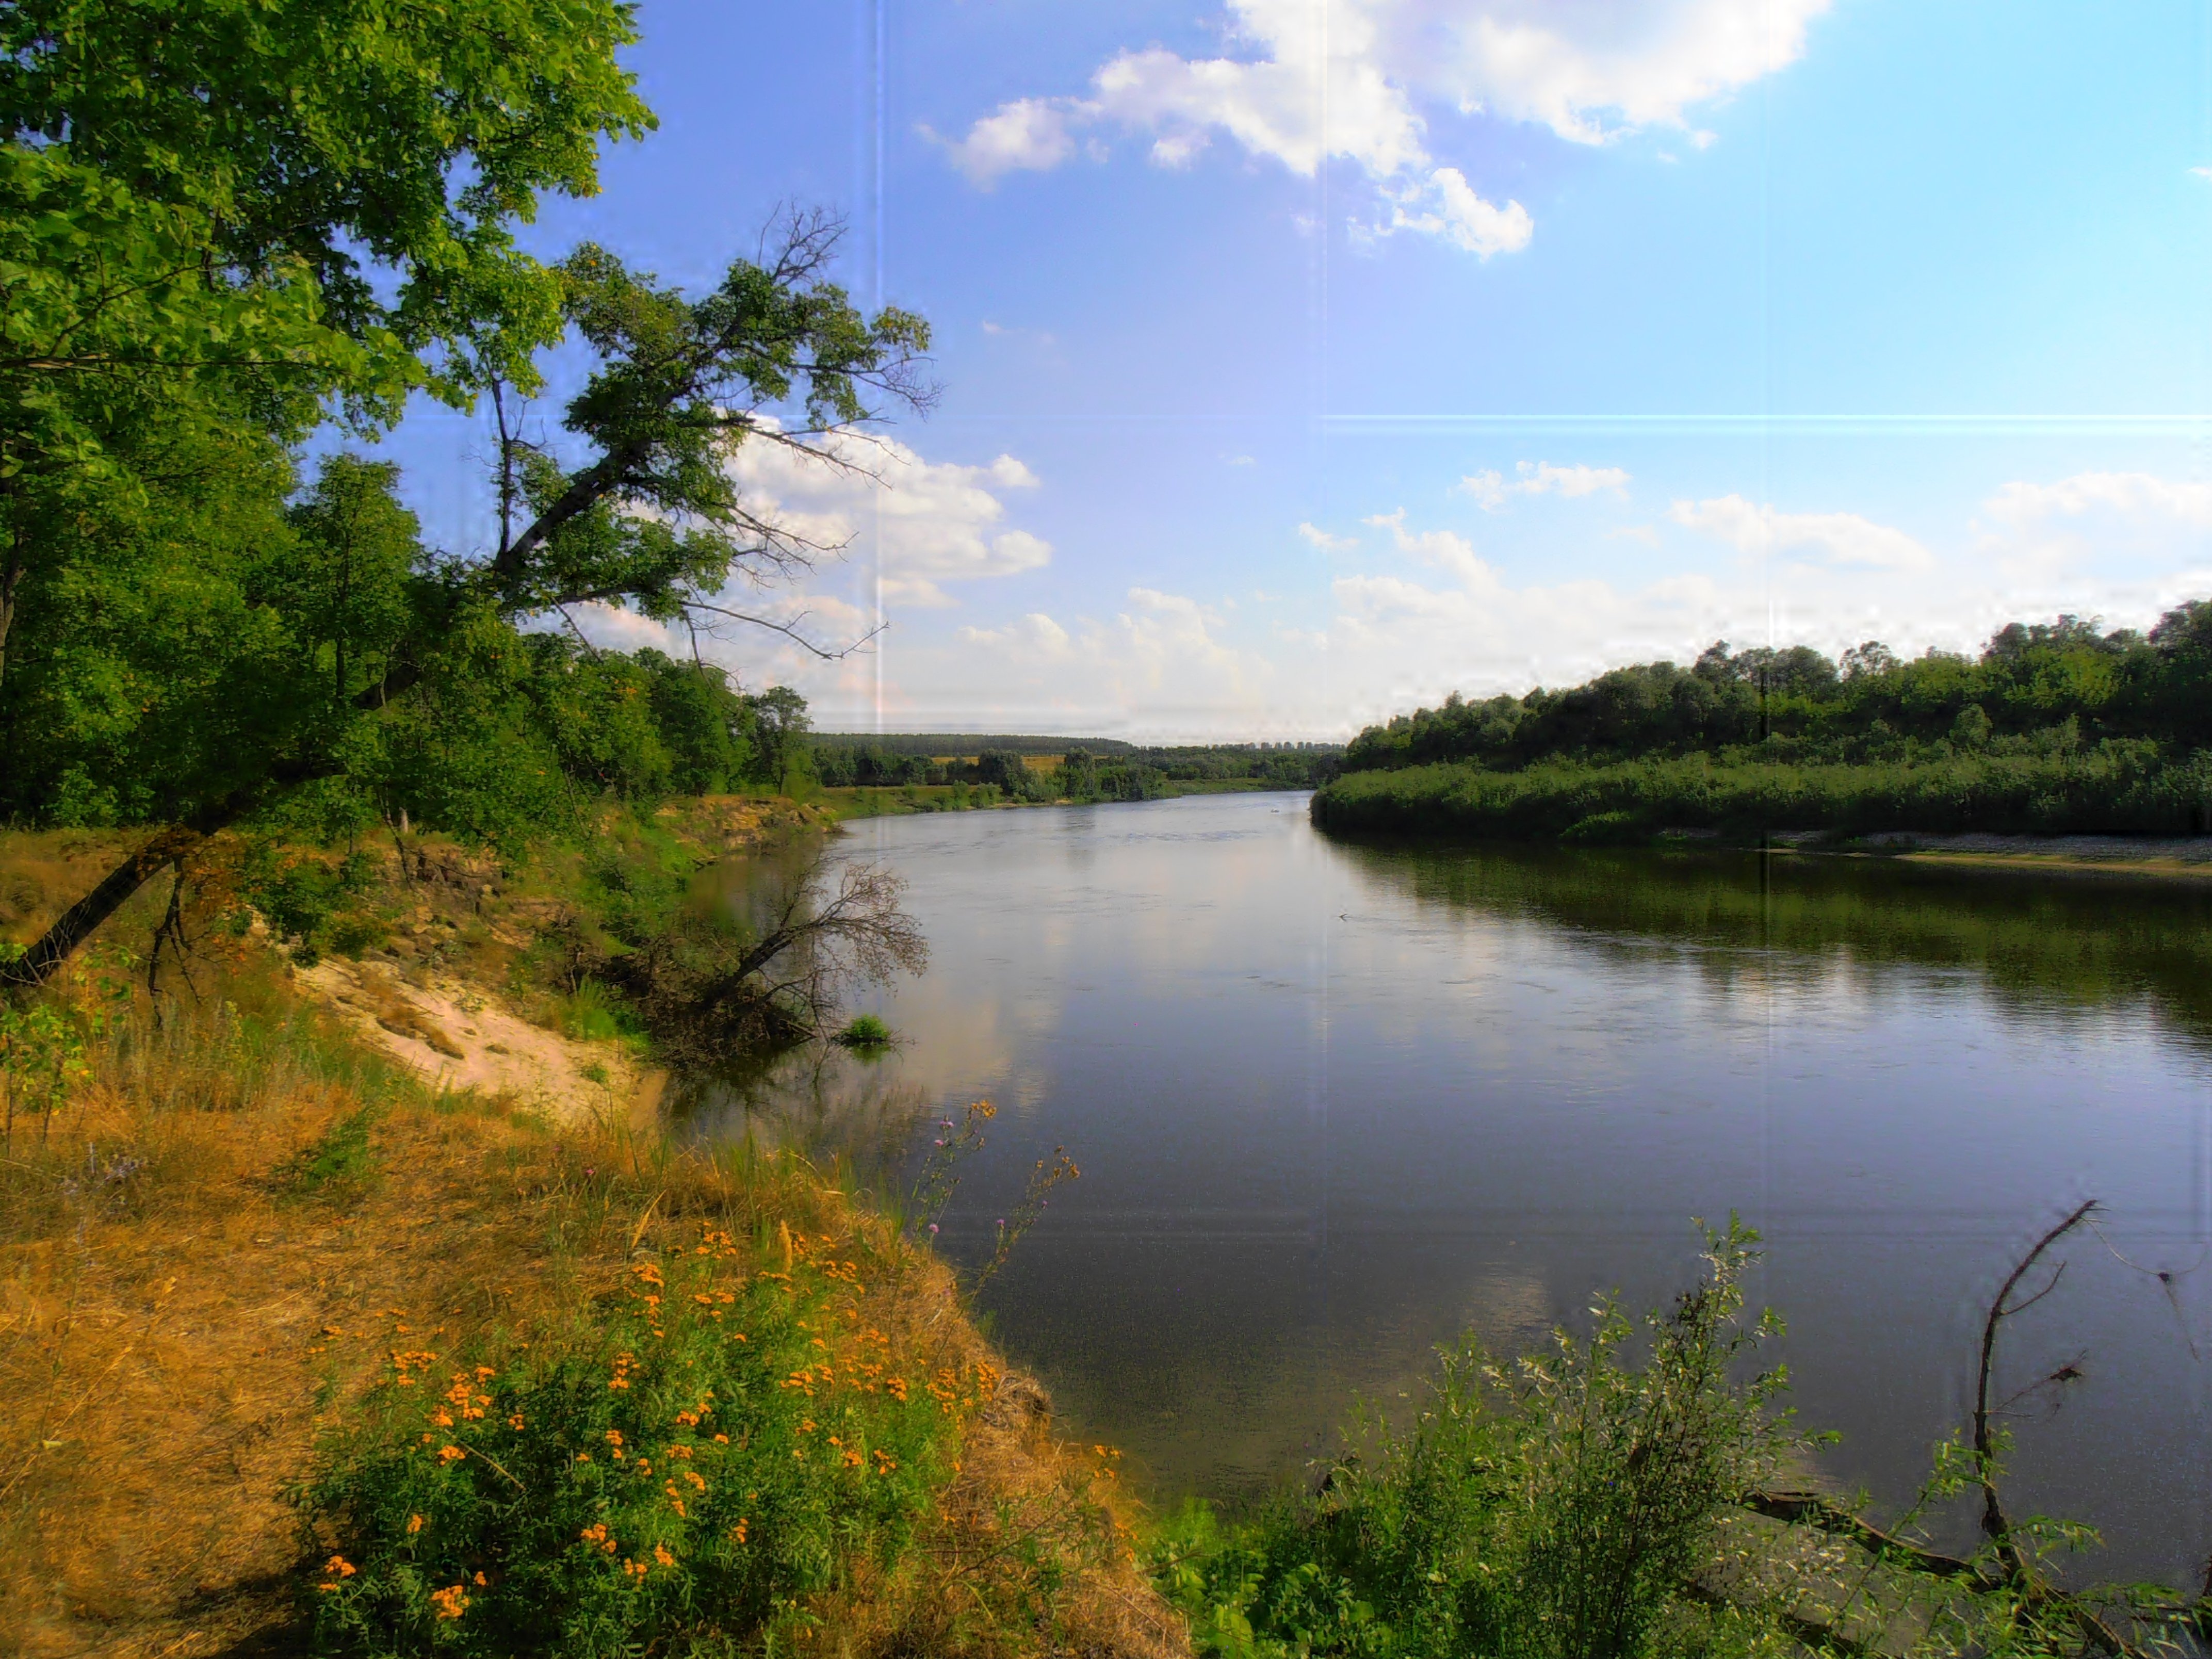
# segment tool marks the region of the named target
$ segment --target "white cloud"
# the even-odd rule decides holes
[[[1437,236],[1486,261],[1497,253],[1517,252],[1527,246],[1533,236],[1534,220],[1517,201],[1510,201],[1502,209],[1480,197],[1456,167],[1442,167],[1431,173],[1425,183],[1389,195],[1392,211],[1389,221],[1365,228],[1370,236],[1389,235],[1402,230]]]
[[[1764,555],[1802,550],[1817,553],[1832,563],[1906,571],[1925,569],[1934,562],[1929,550],[1905,532],[1849,513],[1783,514],[1770,505],[1755,505],[1737,495],[1695,502],[1677,501],[1668,515],[1681,526],[1713,534],[1747,553]]]
[[[2191,167],[2188,171],[2192,176],[2212,179],[2212,167],[2199,166]]]
[[[2005,483],[1985,504],[1984,511],[2009,526],[2019,527],[2057,517],[2075,518],[2100,510],[2131,518],[2166,518],[2193,527],[2212,527],[2212,483],[2166,479],[2152,474],[2098,471],[2075,474],[2047,485],[2019,481]]]
[[[1233,726],[1251,732],[1298,718],[1277,694],[1280,666],[1261,653],[1225,643],[1222,615],[1188,596],[1138,586],[1127,591],[1127,606],[1109,620],[1080,622],[1070,628],[1044,613],[1031,613],[1005,627],[960,629],[957,653],[939,653],[931,672],[936,695],[963,724],[1016,724],[1109,736],[1122,730],[1197,736]]]
[[[1325,552],[1348,551],[1359,546],[1357,538],[1338,537],[1308,522],[1301,522],[1297,527],[1297,534],[1318,550]]]
[[[1486,510],[1494,511],[1504,506],[1510,495],[1555,494],[1571,500],[1608,490],[1622,495],[1632,478],[1624,469],[1575,465],[1562,466],[1542,461],[1516,463],[1516,477],[1510,482],[1495,470],[1486,470],[1462,477],[1458,489],[1474,496]]]
[[[878,575],[886,604],[936,607],[952,604],[943,584],[1015,574],[1042,568],[1051,559],[1051,544],[1026,530],[1000,528],[1006,512],[1000,494],[1037,488],[1036,476],[1017,457],[1004,453],[982,466],[929,462],[905,444],[886,439],[839,438],[825,447],[836,466],[795,453],[788,446],[755,440],[739,448],[730,466],[757,516],[790,526],[817,544],[841,547]]]
[[[1061,101],[1032,98],[1015,100],[974,123],[965,137],[957,141],[942,140],[925,126],[923,135],[935,140],[945,149],[954,166],[980,188],[989,189],[1007,172],[1051,170],[1075,151],[1068,108]]]
[[[1087,96],[1027,97],[1003,105],[946,147],[957,166],[983,186],[1013,170],[1053,168],[1075,153],[1078,128],[1111,125],[1150,136],[1156,165],[1185,167],[1218,134],[1303,177],[1332,156],[1348,160],[1382,188],[1391,216],[1374,230],[1433,234],[1484,258],[1527,246],[1534,226],[1517,202],[1499,207],[1483,198],[1458,167],[1437,164],[1428,148],[1425,107],[1544,125],[1570,142],[1598,144],[1651,125],[1683,129],[1700,149],[1715,135],[1687,128],[1686,112],[1788,65],[1803,53],[1808,27],[1831,0],[1228,0],[1230,55],[1191,59],[1158,46],[1121,52],[1094,72]]]
[[[1440,530],[1414,532],[1406,527],[1406,510],[1401,507],[1389,514],[1370,516],[1364,522],[1390,531],[1396,550],[1417,558],[1425,563],[1452,572],[1471,585],[1480,586],[1493,586],[1497,580],[1491,569],[1476,554],[1471,543],[1455,532]]]

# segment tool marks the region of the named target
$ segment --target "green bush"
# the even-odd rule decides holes
[[[895,1560],[950,1469],[959,1415],[993,1379],[896,1376],[887,1340],[852,1313],[852,1263],[824,1262],[786,1273],[737,1273],[730,1237],[709,1231],[698,1248],[633,1264],[629,1289],[559,1340],[452,1353],[400,1352],[366,1401],[360,1425],[331,1443],[300,1504],[323,1568],[309,1593],[321,1650],[367,1655],[603,1655],[723,1650],[804,1626],[804,1602],[858,1556]]]
[[[1645,1316],[1640,1358],[1632,1355],[1638,1326],[1607,1298],[1587,1341],[1557,1333],[1550,1353],[1501,1366],[1469,1339],[1443,1354],[1428,1407],[1401,1431],[1370,1423],[1316,1498],[1286,1504],[1234,1531],[1187,1512],[1160,1531],[1152,1558],[1164,1588],[1189,1614],[1202,1651],[1212,1655],[1327,1655],[1371,1659],[1476,1653],[1506,1659],[1631,1659],[1710,1621],[1690,1593],[1724,1508],[1765,1480],[1799,1438],[1767,1406],[1784,1373],[1735,1376],[1751,1351],[1780,1328],[1770,1315],[1746,1325],[1740,1279],[1756,1255],[1757,1235],[1732,1219],[1726,1231],[1708,1233],[1707,1275],[1668,1313]]]
[[[848,1048],[861,1051],[878,1050],[890,1045],[893,1039],[892,1030],[880,1018],[873,1014],[863,1013],[854,1018],[838,1032],[835,1040]]]

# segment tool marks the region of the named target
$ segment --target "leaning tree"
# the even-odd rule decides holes
[[[830,276],[838,227],[823,216],[794,216],[705,295],[688,296],[591,246],[549,267],[518,251],[508,232],[543,191],[590,192],[597,142],[649,125],[612,53],[631,38],[631,8],[611,0],[460,0],[424,14],[396,0],[29,0],[0,9],[0,811],[147,825],[153,833],[1,970],[0,983],[35,988],[147,881],[228,824],[371,778],[411,720],[466,718],[471,666],[514,629],[587,604],[622,605],[700,634],[732,622],[791,628],[727,595],[802,568],[822,549],[748,500],[729,464],[744,444],[775,444],[822,466],[853,465],[837,437],[926,397],[927,325],[896,307],[864,314]],[[289,446],[322,418],[388,422],[416,387],[461,404],[488,398],[496,421],[496,530],[477,550],[426,555],[392,495],[388,468],[335,462],[289,511]],[[521,403],[542,390],[538,355],[571,338],[593,366],[562,411],[557,444],[532,440]]]

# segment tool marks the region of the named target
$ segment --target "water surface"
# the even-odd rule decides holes
[[[1469,1327],[1498,1349],[1525,1348],[1607,1287],[1651,1304],[1691,1281],[1698,1248],[1690,1219],[1740,1211],[1770,1246],[1752,1295],[1782,1310],[1802,1417],[1844,1434],[1821,1475],[1893,1510],[1925,1472],[1929,1445],[1963,1421],[1985,1303],[2033,1237],[2085,1197],[2109,1206],[2103,1232],[2073,1243],[2058,1291],[2008,1328],[2002,1358],[2008,1394],[2073,1361],[2085,1380],[2021,1402],[2014,1508],[2088,1518],[2106,1532],[2106,1569],[2197,1580],[2212,1543],[2212,895],[2191,888],[1758,854],[1381,848],[1334,842],[1308,824],[1304,796],[1268,794],[866,820],[836,849],[898,869],[933,951],[930,972],[870,1001],[908,1042],[884,1062],[786,1068],[769,1087],[695,1094],[702,1129],[796,1131],[848,1150],[891,1188],[936,1114],[988,1097],[1002,1109],[942,1223],[947,1249],[978,1255],[1036,1158],[1064,1144],[1083,1168],[984,1297],[1001,1342],[1048,1381],[1068,1432],[1121,1444],[1154,1493],[1241,1497],[1294,1478],[1334,1444],[1354,1395],[1401,1407],[1436,1344]]]

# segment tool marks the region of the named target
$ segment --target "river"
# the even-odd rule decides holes
[[[1310,826],[1304,795],[1248,793],[1129,805],[899,817],[856,822],[836,851],[898,871],[933,952],[928,972],[866,1000],[904,1039],[890,1056],[692,1088],[686,1106],[701,1133],[799,1134],[884,1189],[907,1180],[939,1115],[987,1097],[1000,1110],[943,1218],[940,1245],[958,1260],[981,1255],[1036,1160],[1063,1145],[1081,1165],[983,1297],[996,1339],[1051,1387],[1064,1432],[1121,1446],[1142,1490],[1237,1499],[1300,1478],[1334,1446],[1356,1395],[1402,1412],[1435,1345],[1468,1328],[1498,1352],[1525,1351],[1607,1288],[1649,1305],[1692,1282],[1698,1245],[1691,1220],[1740,1212],[1767,1240],[1750,1293],[1786,1316],[1793,1402],[1807,1425],[1841,1431],[1818,1476],[1894,1514],[1927,1470],[1931,1443],[1964,1422],[1986,1303],[2033,1237],[2084,1198],[2103,1202],[2102,1230],[2069,1240],[2056,1291],[2004,1328],[1999,1364],[2007,1396],[2071,1364],[2081,1378],[2020,1401],[2009,1507],[2092,1521],[2107,1540],[2095,1570],[2197,1583],[2212,1529],[2212,892],[2188,887],[1757,854],[1378,848],[1336,842]]]

